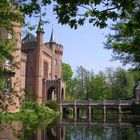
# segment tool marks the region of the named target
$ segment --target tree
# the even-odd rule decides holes
[[[73,73],[72,69],[70,65],[65,63],[62,63],[62,80],[63,80],[67,83],[69,83],[70,82],[73,75]]]
[[[67,94],[66,95],[70,94],[71,90],[72,79],[73,73],[72,69],[70,65],[65,63],[62,63],[62,81],[63,79],[66,83],[66,92]]]
[[[127,18],[121,21],[114,25],[113,25],[111,29],[116,32],[113,34],[109,34],[107,37],[107,42],[105,43],[105,47],[106,49],[110,49],[112,50],[114,55],[113,58],[115,60],[119,60],[124,64],[131,64],[136,67],[134,68],[140,69],[140,8],[139,10],[140,4],[139,2],[139,7],[138,7],[135,11],[135,13],[129,14]]]
[[[91,85],[91,89],[90,98],[94,100],[98,100],[109,99],[110,95],[110,88],[107,82],[106,81],[106,77],[104,73],[102,72],[100,72],[100,73],[91,77],[91,82],[90,80]]]
[[[58,22],[64,24],[68,24],[73,28],[77,28],[78,25],[83,25],[86,20],[87,20],[92,24],[95,26],[99,26],[99,27],[103,28],[107,26],[107,21],[108,19],[112,19],[114,21],[118,19],[116,18],[124,18],[126,15],[126,13],[132,13],[134,10],[136,6],[136,4],[140,1],[136,0],[109,0],[74,0],[69,0],[65,1],[61,0],[12,0],[12,3],[18,7],[23,14],[26,15],[32,16],[33,15],[40,14],[46,6],[52,4],[53,6],[54,13],[57,15]]]
[[[76,1],[72,0],[68,0],[64,2],[63,0],[56,0],[56,4],[54,8],[54,12],[55,11],[57,15],[58,21],[59,22],[63,24],[69,24],[71,28],[72,27],[77,28],[78,25],[83,25],[86,20],[87,20],[95,26],[102,28],[106,27],[107,25],[107,21],[108,19],[112,19],[114,21],[118,19],[116,18],[124,18],[126,15],[126,13],[132,13],[134,10],[138,1],[138,0],[97,0],[78,0]]]
[[[82,99],[88,99],[89,97],[89,88],[90,76],[90,72],[83,67],[84,66],[79,66],[78,68],[77,66],[76,74],[75,78],[76,78],[78,83],[77,92],[79,98]]]
[[[106,72],[107,80],[111,90],[110,99],[128,99],[132,97],[133,95],[133,91],[135,84],[134,78],[132,74],[129,72],[128,72],[121,68],[117,68],[117,70],[113,71],[112,69],[108,69]]]

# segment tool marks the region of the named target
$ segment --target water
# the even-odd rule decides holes
[[[73,119],[68,119],[62,118],[62,120],[57,123],[55,122],[54,124],[40,129],[33,124],[31,124],[20,122],[15,121],[13,122],[1,122],[0,127],[0,140],[140,140],[140,122],[139,124],[140,119],[136,120],[136,118],[130,117],[126,116],[128,117],[122,118],[113,118],[105,120],[101,119],[96,119],[89,122],[88,120],[84,119],[80,119],[76,121],[71,120]]]

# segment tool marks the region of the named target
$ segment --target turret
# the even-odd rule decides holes
[[[53,79],[57,79],[61,78],[61,65],[63,50],[63,46],[57,43],[56,42],[54,32],[52,27],[52,30],[49,43],[53,56],[52,59],[52,73],[51,71],[52,75],[52,79],[55,80]]]
[[[43,25],[43,21],[40,19],[42,18],[40,18],[38,26],[36,33],[37,33],[37,37],[38,47],[41,45],[43,45],[43,36],[44,32]]]
[[[36,89],[37,99],[37,103],[40,103],[38,104],[42,103],[42,83],[43,71],[42,73],[43,66],[43,62],[42,58],[43,52],[43,33],[44,35],[43,23],[41,19],[40,17],[40,19],[36,33],[37,33],[37,42],[36,57]]]

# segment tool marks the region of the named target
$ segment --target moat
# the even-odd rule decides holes
[[[52,125],[46,126],[40,129],[39,125],[38,128],[34,128],[34,124],[32,124],[32,127],[29,127],[28,124],[14,121],[15,122],[1,122],[0,127],[1,127],[0,134],[0,139],[3,140],[139,140],[140,138],[140,117],[134,117],[130,115],[117,116],[115,114],[111,116],[106,120],[105,120],[101,118],[96,118],[93,120],[89,122],[87,118],[81,119],[77,119],[77,121],[75,121],[71,118],[63,117],[56,122],[55,121]]]

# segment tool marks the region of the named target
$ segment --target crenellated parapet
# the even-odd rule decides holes
[[[55,50],[55,54],[57,55],[61,55],[62,57],[63,53],[63,46],[61,44],[57,44]]]
[[[58,55],[62,56],[63,54],[63,45],[55,43],[45,43],[44,46],[44,48],[46,48],[50,50],[52,54],[57,55]]]

